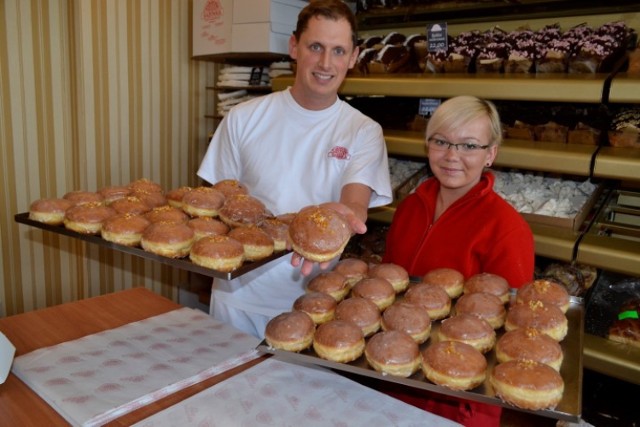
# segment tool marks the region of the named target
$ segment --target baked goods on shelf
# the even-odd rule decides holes
[[[368,271],[368,276],[370,277],[386,279],[392,285],[395,292],[398,293],[405,291],[409,284],[409,276],[407,271],[402,266],[391,263],[383,263],[379,264],[375,264],[370,267]]]
[[[463,294],[481,292],[485,292],[496,296],[504,303],[509,302],[510,294],[510,286],[506,279],[496,274],[488,273],[480,273],[473,275],[465,280],[463,287]]]
[[[608,329],[608,339],[640,348],[640,299],[635,298],[625,302],[621,307],[617,318]]]
[[[216,217],[219,215],[219,211],[225,202],[225,198],[222,193],[210,187],[201,186],[194,188],[183,195],[182,204],[182,209],[192,217]]]
[[[360,297],[350,297],[340,302],[336,309],[335,318],[339,320],[348,321],[353,323],[360,327],[365,337],[372,335],[380,329],[381,323],[381,317],[380,310],[371,300]]]
[[[431,320],[426,310],[419,306],[402,301],[398,301],[386,308],[382,315],[381,328],[386,331],[395,330],[407,333],[416,343],[421,344],[425,342],[429,337],[431,333]]]
[[[419,369],[421,360],[420,351],[418,345],[409,335],[404,332],[395,330],[378,332],[370,338],[366,344],[364,352],[366,359],[370,366],[378,372],[395,376],[404,377],[409,377]]]
[[[194,243],[189,254],[189,258],[194,264],[205,267],[224,272],[230,272],[240,267],[244,260],[244,248],[242,244],[236,240],[231,238],[227,235],[214,235],[212,236],[206,236],[201,238]]]
[[[242,243],[244,250],[244,258],[248,261],[257,261],[263,259],[272,255],[274,251],[274,241],[266,232],[254,225],[248,225],[234,228],[228,232],[228,236]]]
[[[325,262],[339,257],[343,251],[351,236],[351,230],[345,218],[335,210],[322,206],[308,206],[299,211],[289,226],[289,235],[293,250],[306,259],[316,262]]]
[[[265,205],[259,200],[252,196],[244,194],[237,194],[226,198],[221,208],[219,208],[219,215],[220,219],[232,228],[252,224],[259,224],[265,218],[269,216]]]
[[[508,308],[504,326],[506,331],[529,327],[534,328],[548,335],[556,341],[562,341],[566,336],[568,329],[568,321],[565,315],[557,306],[539,301],[531,301],[524,303],[518,303]]]
[[[355,297],[362,297],[370,300],[378,307],[380,311],[384,311],[388,307],[395,301],[396,293],[390,282],[386,279],[374,277],[367,277],[357,282],[351,290],[351,295]]]
[[[457,315],[447,318],[442,321],[438,330],[438,341],[456,341],[468,344],[480,351],[481,353],[485,353],[491,350],[496,342],[496,333],[493,327],[485,320],[479,317],[469,314],[457,314]]]
[[[338,302],[343,300],[349,292],[349,288],[347,284],[346,279],[342,274],[334,271],[326,271],[320,273],[308,282],[306,287],[308,292],[323,292],[333,297]]]
[[[313,341],[315,326],[314,322],[308,314],[302,311],[294,311],[283,313],[269,320],[265,328],[265,339],[268,345],[272,348],[295,352],[301,351],[310,347]]]
[[[230,227],[218,219],[209,217],[198,217],[192,218],[186,224],[194,230],[194,237],[196,241],[203,237],[215,235],[225,235],[230,231]]]
[[[194,241],[194,231],[184,223],[178,223],[158,222],[147,227],[143,233],[140,243],[143,249],[154,254],[172,258],[180,258],[185,257],[189,254]]]
[[[547,335],[534,328],[520,328],[505,333],[498,339],[495,349],[497,362],[502,363],[511,360],[530,360],[546,364],[559,371],[564,357],[562,349],[559,343]]]
[[[449,315],[451,308],[451,299],[445,290],[441,287],[423,283],[417,283],[409,286],[404,295],[404,301],[417,305],[425,309],[432,320],[437,320],[445,318]]]
[[[547,304],[551,304],[557,306],[564,313],[566,313],[570,304],[570,297],[567,289],[563,286],[553,281],[546,279],[538,279],[524,285],[518,289],[516,296],[516,303],[527,303],[531,301],[541,301]]]
[[[545,364],[533,361],[523,360],[511,360],[495,366],[490,376],[490,382],[497,397],[510,404],[520,408],[531,410],[554,409],[562,399],[564,391],[564,382],[559,372]]]
[[[361,328],[353,323],[346,321],[334,319],[318,326],[314,335],[313,342],[313,348],[317,355],[322,358],[330,361],[346,363],[354,360],[358,358],[363,354],[365,346],[365,340]]]
[[[70,230],[83,234],[100,234],[103,222],[110,217],[116,214],[116,211],[110,207],[106,206],[101,202],[92,202],[73,206],[66,210],[63,222],[65,227]]]
[[[125,214],[117,214],[112,216],[104,221],[101,230],[101,237],[105,240],[115,243],[127,246],[139,246],[144,231],[152,223],[143,216],[139,215]]]
[[[633,147],[640,148],[640,108],[626,108],[619,111],[613,118],[611,122],[608,137],[610,145],[617,147]]]
[[[69,200],[61,198],[43,198],[35,201],[30,204],[29,213],[29,219],[46,224],[53,225],[63,225],[66,210],[73,206],[73,202]]]
[[[293,309],[307,313],[316,325],[321,324],[333,319],[335,315],[337,304],[336,300],[328,294],[321,292],[307,292],[296,299],[293,304]]]
[[[464,283],[464,276],[457,270],[450,268],[437,268],[426,273],[422,278],[422,282],[443,288],[451,298],[456,298],[462,294]]]
[[[426,349],[422,351],[422,370],[428,380],[436,384],[455,390],[470,390],[482,384],[486,378],[487,362],[482,353],[470,345],[461,342],[451,341],[442,341],[429,345]]]

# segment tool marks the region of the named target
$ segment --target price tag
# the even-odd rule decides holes
[[[434,52],[440,50],[445,50],[448,48],[447,23],[435,23],[431,24],[428,24],[426,30],[428,46],[428,52]]]
[[[436,109],[441,103],[440,99],[425,98],[421,98],[419,104],[419,110],[418,114],[422,116],[430,116]]]

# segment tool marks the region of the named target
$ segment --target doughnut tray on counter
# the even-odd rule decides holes
[[[171,258],[162,256],[146,251],[139,247],[131,247],[114,243],[103,239],[98,235],[87,235],[70,230],[61,225],[59,226],[50,225],[29,219],[29,212],[16,214],[14,217],[16,222],[28,225],[45,230],[72,237],[118,251],[123,252],[154,261],[177,268],[211,277],[229,280],[238,277],[259,267],[290,252],[290,251],[281,251],[259,261],[247,262],[237,269],[231,272],[224,272],[211,269],[194,264],[188,257],[184,258]]]
[[[489,382],[489,374],[496,363],[495,349],[484,354],[487,360],[487,378],[483,384],[476,388],[468,391],[458,391],[434,384],[426,379],[421,369],[408,378],[397,377],[377,372],[370,366],[363,355],[355,361],[348,363],[333,362],[321,358],[314,352],[313,348],[297,353],[274,349],[263,340],[257,349],[272,354],[281,359],[296,363],[317,365],[327,367],[334,370],[347,372],[430,391],[442,394],[500,406],[559,420],[578,422],[581,416],[582,374],[583,368],[582,355],[584,328],[584,306],[581,298],[571,297],[570,307],[566,314],[568,321],[568,332],[566,338],[560,343],[563,351],[564,357],[560,372],[565,384],[563,398],[556,408],[536,411],[521,409],[504,402],[495,396],[494,392]],[[440,326],[440,321],[434,321],[429,339],[420,346],[421,351],[433,343],[437,342],[437,333]],[[496,331],[497,339],[505,332],[502,328]]]

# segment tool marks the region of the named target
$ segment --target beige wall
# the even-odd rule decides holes
[[[104,186],[123,184],[144,177],[160,183],[166,189],[198,183],[195,172],[203,152],[209,123],[204,120],[204,86],[211,64],[190,60],[191,2],[183,0],[1,0],[0,5],[0,240],[3,248],[0,257],[0,315],[8,315],[135,286],[144,286],[176,300],[177,285],[188,280],[183,272],[70,238],[15,223],[14,214],[27,211],[31,201],[44,197],[58,197],[71,190],[97,190]]]

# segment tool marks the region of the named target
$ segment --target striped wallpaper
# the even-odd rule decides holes
[[[189,278],[184,272],[70,238],[15,223],[14,214],[27,211],[31,201],[44,197],[58,197],[71,190],[99,190],[102,186],[124,184],[139,178],[148,178],[169,189],[182,185],[197,185],[196,169],[203,154],[210,123],[206,123],[204,87],[214,65],[191,60],[191,0],[0,0],[0,240],[3,248],[0,257],[0,317],[136,286],[144,286],[176,301],[179,286],[188,284]]]

